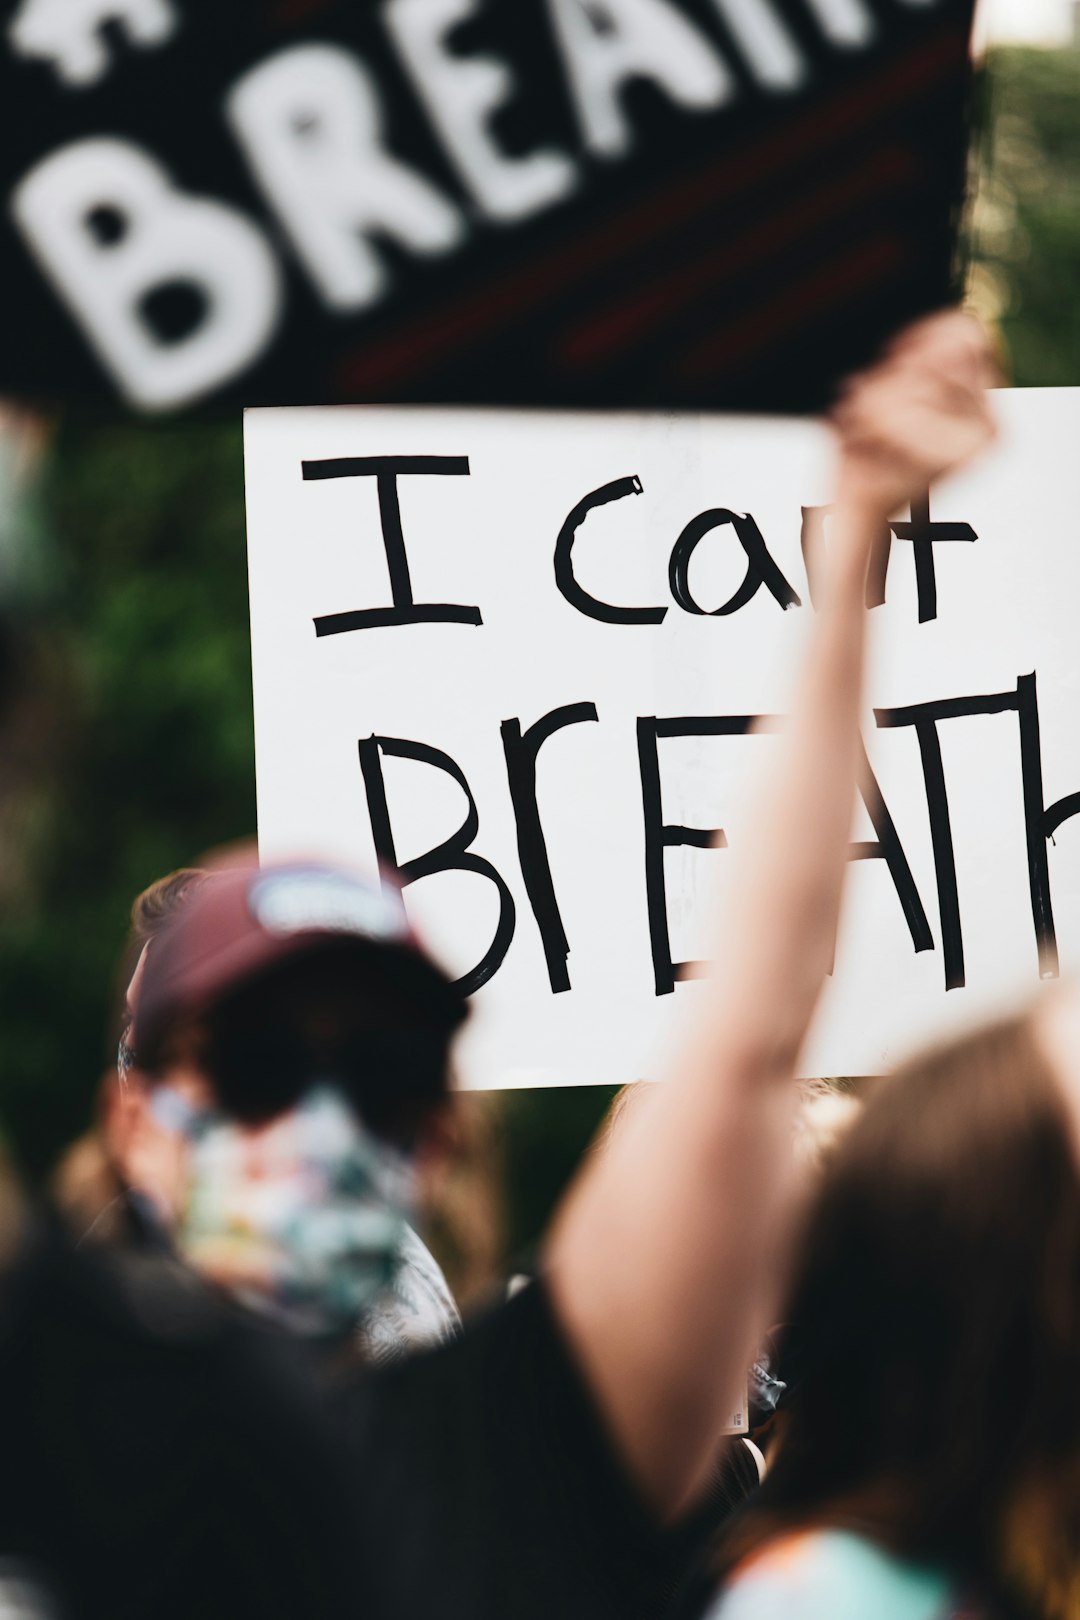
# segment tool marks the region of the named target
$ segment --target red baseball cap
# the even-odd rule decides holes
[[[404,992],[418,1020],[449,1033],[466,1018],[466,1002],[457,987],[423,950],[409,924],[400,889],[388,882],[374,883],[347,869],[327,863],[296,861],[264,866],[238,866],[209,872],[147,951],[132,1040],[137,1055],[152,1047],[165,1025],[179,1013],[211,1008],[222,997],[253,982],[278,965],[325,950],[355,954],[358,975],[376,970]]]

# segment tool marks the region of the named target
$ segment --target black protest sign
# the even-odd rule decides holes
[[[47,399],[74,395],[120,400],[141,411],[171,411],[209,402],[407,401],[812,409],[901,322],[949,299],[964,165],[970,0],[308,0],[9,0],[0,13],[0,248],[6,315],[0,391]]]

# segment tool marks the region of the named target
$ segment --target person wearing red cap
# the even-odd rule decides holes
[[[145,954],[131,1035],[138,1106],[154,1120],[160,1142],[172,1142],[172,1166],[156,1163],[159,1209],[172,1208],[173,1235],[181,1252],[202,1272],[263,1313],[335,1353],[390,1304],[405,1332],[425,1326],[403,1319],[427,1310],[434,1339],[450,1336],[457,1321],[439,1271],[409,1227],[416,1153],[446,1103],[449,1041],[467,1011],[462,997],[412,936],[399,891],[322,863],[297,862],[260,869],[253,864],[210,872]],[[379,1359],[388,1349],[385,1332],[364,1337]]]
[[[304,862],[270,878],[250,858],[232,870],[181,869],[154,883],[133,902],[129,963],[118,1055],[118,1077],[102,1083],[103,1140],[123,1193],[94,1221],[90,1236],[153,1247],[172,1243],[181,1211],[187,1136],[182,1127],[206,1113],[210,1097],[205,1050],[181,1071],[175,1063],[167,1088],[133,1061],[136,1019],[142,1024],[149,1051],[159,1002],[173,1025],[196,1005],[216,1003],[215,1029],[237,1022],[229,990],[254,983],[259,1006],[249,1008],[248,1029],[258,1027],[258,1048],[246,1059],[254,1075],[246,1119],[267,1121],[281,1114],[280,1086],[300,1094],[315,1056],[313,1035],[296,1027],[282,1034],[283,1007],[294,1004],[308,970],[300,960],[315,955],[319,997],[339,1022],[345,1008],[369,1066],[376,1021],[362,1010],[389,968],[392,978],[403,979],[418,1022],[452,1025],[465,1015],[463,1004],[415,947],[399,899],[351,875]],[[355,1320],[341,1322],[369,1366],[391,1362],[419,1347],[448,1341],[460,1331],[462,1321],[440,1266],[410,1225],[402,1226],[386,1286],[373,1302],[360,1294]],[[239,1261],[251,1272],[258,1252],[253,1220],[233,1208],[229,1240],[216,1233],[200,1246],[199,1269],[240,1291]],[[269,1208],[265,1172],[272,1157],[278,1165],[309,1111],[287,1115],[270,1131],[231,1136],[247,1162],[259,1155],[263,1164],[262,1205]],[[183,909],[206,883],[210,888],[194,934],[171,932]],[[246,1182],[223,1154],[220,1139],[216,1156],[219,1194],[230,1188],[235,1199]],[[269,1310],[268,1292],[282,1283],[282,1256],[266,1257],[258,1302]],[[444,1098],[445,1049],[436,1042],[432,1060],[433,1112]],[[325,967],[330,957],[342,960],[348,982],[328,981]],[[148,1012],[142,1008],[144,979],[153,948]],[[288,982],[283,997],[273,986],[278,966]],[[278,1182],[279,1209],[290,1208],[288,1190]],[[286,1061],[297,1068],[296,1084],[280,1075]],[[388,938],[409,952],[402,966]],[[325,1230],[326,1221],[302,1224],[301,1231]],[[402,1052],[390,1064],[400,1084]],[[385,992],[380,998],[380,1018],[388,1010]],[[199,1208],[206,1213],[206,1187]],[[295,916],[298,900],[306,916]]]

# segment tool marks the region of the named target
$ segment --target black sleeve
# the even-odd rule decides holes
[[[363,1584],[374,1620],[436,1615],[442,1620],[630,1620],[659,1615],[678,1568],[679,1549],[658,1527],[621,1468],[611,1439],[555,1320],[544,1284],[540,1280],[467,1329],[461,1340],[372,1378],[344,1398],[344,1427],[361,1498]]]
[[[32,1576],[69,1620],[358,1620],[352,1525],[338,1439],[326,1426],[324,1409],[286,1342],[219,1304],[195,1276],[160,1256],[73,1250],[56,1222],[34,1224],[9,1265],[0,1265],[0,1570]]]

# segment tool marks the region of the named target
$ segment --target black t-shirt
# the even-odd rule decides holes
[[[44,1573],[69,1620],[339,1620],[574,1620],[656,1616],[681,1554],[679,1544],[660,1534],[630,1487],[556,1324],[542,1282],[468,1328],[460,1340],[388,1370],[339,1382],[329,1402],[292,1343],[222,1306],[196,1278],[165,1256],[76,1254],[56,1233],[38,1236],[0,1285],[0,1557]]]
[[[371,1614],[382,1620],[438,1615],[439,1620],[602,1620],[657,1616],[682,1554],[681,1538],[663,1536],[630,1485],[558,1326],[543,1281],[534,1281],[511,1301],[470,1325],[451,1346],[423,1353],[342,1393],[338,1401],[343,1437],[352,1457],[360,1502],[361,1557]]]
[[[44,1585],[61,1620],[287,1620],[357,1620],[362,1611],[348,1599],[353,1572],[348,1548],[353,1533],[344,1463],[313,1382],[303,1375],[288,1344],[220,1303],[189,1271],[163,1254],[75,1252],[57,1227],[38,1226],[0,1281],[0,1564]]]

